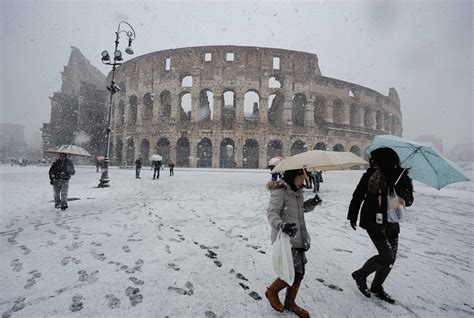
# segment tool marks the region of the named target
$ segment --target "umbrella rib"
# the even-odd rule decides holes
[[[423,152],[420,152],[420,153],[425,159],[430,166],[432,168],[436,175],[437,179],[438,180],[439,180],[439,176],[437,171],[433,166],[426,156]]]

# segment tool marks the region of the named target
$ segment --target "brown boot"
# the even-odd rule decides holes
[[[295,281],[292,286],[287,288],[284,307],[288,310],[294,312],[298,317],[305,318],[309,318],[310,316],[309,312],[302,308],[297,305],[296,306],[295,299],[302,280],[295,280]]]
[[[272,307],[277,311],[282,312],[284,311],[284,307],[280,301],[278,294],[281,290],[289,286],[287,283],[279,278],[277,278],[267,289],[265,293],[266,298],[268,299]]]

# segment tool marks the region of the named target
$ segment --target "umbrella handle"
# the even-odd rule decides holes
[[[406,168],[404,168],[402,172],[397,179],[394,185],[397,185],[398,181],[399,181],[403,174],[406,170]]]

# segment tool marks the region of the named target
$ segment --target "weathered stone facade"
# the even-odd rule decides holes
[[[84,147],[92,154],[105,154],[105,130],[106,126],[105,119],[106,110],[105,103],[106,94],[105,87],[105,81],[106,77],[87,60],[77,48],[71,46],[71,53],[68,64],[64,69],[62,73],[62,84],[60,92],[56,92],[50,97],[51,105],[51,114],[49,123],[44,123],[42,128],[43,146],[43,150],[52,147],[68,144],[78,144]]]
[[[112,119],[112,158],[116,164],[131,164],[140,155],[146,162],[151,154],[158,153],[164,157],[164,161],[172,160],[179,166],[202,167],[234,167],[266,168],[268,159],[278,154],[288,156],[308,150],[320,149],[355,152],[361,156],[375,135],[389,133],[401,136],[402,130],[402,117],[398,95],[394,88],[390,88],[388,97],[373,90],[356,84],[322,76],[315,54],[272,48],[229,46],[203,46],[159,51],[132,59],[120,66],[116,72],[116,81],[123,90],[114,96]]]

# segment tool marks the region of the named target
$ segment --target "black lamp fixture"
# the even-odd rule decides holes
[[[108,113],[108,122],[106,131],[107,133],[107,143],[102,168],[102,172],[100,182],[98,188],[109,187],[109,177],[108,172],[110,148],[111,121],[112,106],[113,102],[113,97],[115,93],[121,91],[121,89],[115,82],[115,71],[117,66],[122,64],[123,60],[122,53],[118,48],[120,36],[121,33],[125,33],[128,38],[128,47],[124,50],[128,54],[133,54],[132,43],[136,36],[133,28],[127,21],[121,21],[118,25],[116,34],[115,47],[113,55],[113,63],[107,50],[102,51],[101,56],[102,63],[108,65],[112,65],[112,77],[110,85],[106,87],[110,92],[109,108]],[[121,25],[125,25],[129,27],[130,31],[121,30]]]

